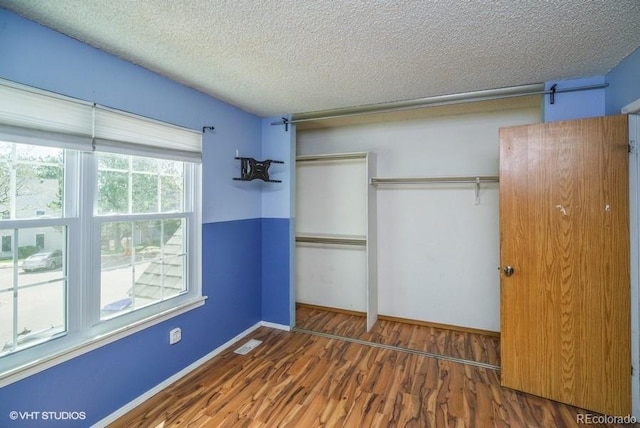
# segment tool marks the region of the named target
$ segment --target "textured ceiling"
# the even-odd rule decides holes
[[[605,74],[640,45],[640,0],[539,0],[445,1],[411,0],[382,1],[331,0],[316,1],[282,0],[0,0],[0,6],[215,97],[262,116],[305,112],[426,97],[430,96]]]

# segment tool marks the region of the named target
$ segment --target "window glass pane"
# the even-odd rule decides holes
[[[13,238],[12,235],[4,235],[3,233],[2,239],[2,243],[0,251],[0,258],[8,258],[12,257],[12,251],[13,247],[12,242]]]
[[[164,269],[163,298],[165,298],[177,295],[185,291],[186,291],[185,276],[185,264],[186,256],[181,256],[179,257],[168,257],[164,259],[163,269]]]
[[[24,288],[19,288],[17,298],[17,347],[20,348],[34,345],[48,339],[57,334],[66,331],[65,315],[66,311],[66,280]]]
[[[138,172],[150,172],[157,173],[158,169],[158,160],[150,158],[133,157],[132,162],[133,167],[133,171]]]
[[[12,201],[13,199],[12,195],[16,193],[12,191],[12,166],[9,161],[10,151],[8,156],[1,152],[4,145],[5,147],[7,143],[0,145],[0,213],[2,213],[2,219],[9,219],[11,216]]]
[[[18,252],[19,266],[22,270],[18,280],[20,285],[29,284],[61,278],[63,275],[63,268],[65,264],[66,234],[66,227],[39,227],[37,228],[23,228],[18,230]]]
[[[186,291],[186,280],[185,269],[187,257],[184,252],[185,242],[183,231],[186,227],[186,220],[182,218],[163,220],[149,220],[125,222],[113,222],[103,223],[101,227],[102,244],[101,261],[101,318],[104,319],[131,311],[179,294]]]
[[[183,192],[184,180],[183,176],[171,176],[163,175],[160,182],[161,190],[161,212],[178,212],[183,211],[183,204],[184,196]]]
[[[134,214],[168,212],[181,212],[184,208],[184,162],[130,156],[98,154],[98,214],[102,215],[117,214]]]
[[[103,223],[101,227],[101,265],[103,269],[118,266],[129,265],[132,252],[131,250],[132,222],[110,222],[108,223]]]
[[[115,171],[99,171],[98,176],[98,214],[124,214],[129,212],[129,174]]]
[[[132,179],[132,191],[133,205],[132,207],[133,213],[151,213],[158,212],[158,176],[154,174],[133,174]]]
[[[66,330],[66,316],[67,280],[64,273],[67,227],[37,227],[3,231],[6,237],[16,233],[18,245],[13,247],[18,256],[17,264],[14,266],[14,252],[2,253],[4,259],[0,261],[0,353],[38,344]],[[42,249],[32,245],[37,241],[42,241]],[[17,270],[18,276],[13,274]]]
[[[0,141],[0,159],[8,160],[11,157],[13,149],[13,143],[6,142],[2,141]]]
[[[185,231],[187,227],[186,223],[186,219],[168,219],[163,221],[163,256],[165,257],[185,254]]]
[[[2,155],[0,159],[0,211],[3,219],[23,219],[41,216],[54,217],[61,217],[62,213],[64,185],[64,175],[63,171],[64,163],[63,150],[59,149],[8,143],[0,143],[0,151]]]
[[[45,234],[39,233],[37,234],[36,235],[36,247],[37,247],[39,251],[42,251],[44,249],[45,245]]]
[[[170,175],[179,177],[183,177],[184,173],[184,162],[165,160],[159,160],[161,174],[166,175]]]
[[[50,162],[57,163],[56,159],[61,159],[63,150],[51,147],[46,147],[33,145],[21,144],[15,144],[16,150],[17,160],[31,162],[46,163]]]
[[[98,162],[99,170],[117,170],[127,172],[129,171],[129,158],[128,156],[112,154],[108,154],[98,153]]]
[[[13,290],[7,291],[0,291],[0,354],[7,351],[11,350],[13,346],[13,321],[14,315],[13,294]],[[11,281],[7,283],[6,278],[13,275],[13,268],[6,268],[4,269],[0,269],[0,277],[2,280],[0,283],[0,290],[5,290],[7,285],[11,285]]]
[[[137,221],[134,225],[134,234],[133,238],[135,251],[135,261],[139,262],[152,260],[161,257],[162,243],[162,222],[158,220],[156,221]]]

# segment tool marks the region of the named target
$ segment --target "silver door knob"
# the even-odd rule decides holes
[[[503,269],[504,272],[507,277],[508,277],[512,276],[514,272],[514,268],[511,266],[505,266]]]

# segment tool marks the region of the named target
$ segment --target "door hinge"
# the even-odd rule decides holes
[[[629,154],[637,153],[636,152],[635,141],[633,140],[629,140],[628,150]]]

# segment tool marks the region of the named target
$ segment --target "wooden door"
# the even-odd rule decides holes
[[[630,295],[629,265],[628,131],[626,115],[506,128],[500,130],[500,184],[501,318],[502,385],[593,411],[614,415],[627,415],[630,411]],[[510,277],[503,271],[507,265],[514,269]]]

